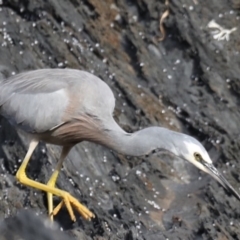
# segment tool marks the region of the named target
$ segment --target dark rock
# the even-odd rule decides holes
[[[39,240],[73,240],[73,237],[68,236],[64,233],[59,230],[59,227],[48,219],[44,219],[43,217],[38,216],[32,211],[27,210],[23,210],[15,216],[6,218],[0,225],[0,233],[1,231],[0,240],[17,240],[21,239],[28,240],[34,240],[32,239]]]
[[[0,66],[1,78],[30,69],[65,67],[83,69],[94,73],[108,83],[116,96],[115,118],[123,128],[129,131],[152,125],[159,125],[190,134],[202,141],[217,167],[238,191],[240,187],[239,171],[240,136],[239,127],[239,95],[240,57],[239,31],[240,14],[237,1],[215,0],[211,1],[185,0],[170,0],[170,14],[165,23],[167,38],[160,43],[155,40],[159,35],[159,19],[165,8],[164,1],[138,0],[140,1],[54,0],[44,1],[6,0],[2,3],[0,15]],[[240,215],[239,202],[220,187],[217,182],[188,163],[170,156],[156,153],[146,158],[128,158],[91,143],[81,143],[71,151],[58,180],[58,187],[67,190],[96,213],[96,219],[90,222],[85,221],[79,215],[77,222],[73,224],[64,208],[55,219],[65,231],[79,239],[227,239],[239,239],[240,233],[239,221]],[[1,118],[0,137],[0,218],[4,219],[10,215],[16,215],[21,208],[29,208],[47,216],[46,198],[44,193],[20,185],[15,182],[14,175],[20,163],[19,159],[23,159],[27,148],[27,139]],[[47,182],[57,161],[60,151],[59,147],[42,144],[35,152],[28,168],[28,176],[41,182]],[[229,41],[214,39],[208,24],[213,19],[225,29],[238,28],[230,34]]]

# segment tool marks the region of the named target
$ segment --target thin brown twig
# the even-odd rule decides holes
[[[158,41],[162,41],[164,40],[166,36],[166,32],[164,27],[163,24],[164,21],[168,16],[170,12],[169,9],[169,0],[166,0],[165,2],[165,6],[167,6],[167,8],[165,12],[164,12],[160,18],[159,23],[159,29],[162,36],[163,37],[159,37],[158,40]]]

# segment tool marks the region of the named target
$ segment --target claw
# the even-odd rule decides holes
[[[65,192],[62,197],[63,197],[63,199],[54,209],[51,214],[53,216],[55,216],[60,210],[63,206],[64,203],[73,222],[77,221],[73,211],[72,206],[82,215],[85,219],[90,220],[96,216],[86,207],[79,202],[76,198],[72,197],[69,193]]]

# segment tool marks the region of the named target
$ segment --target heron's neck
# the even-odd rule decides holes
[[[109,131],[106,132],[106,141],[102,144],[113,150],[122,154],[132,156],[141,156],[150,154],[153,150],[160,149],[170,151],[175,153],[175,148],[172,142],[168,137],[169,134],[167,134],[170,130],[164,128],[156,127],[151,127],[143,129],[133,133],[128,133],[121,129],[117,123],[113,120],[110,125],[108,121],[108,127]]]

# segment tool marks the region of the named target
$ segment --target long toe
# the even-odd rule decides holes
[[[88,208],[83,205],[75,198],[70,195],[68,195],[68,199],[69,201],[72,205],[85,219],[90,220],[96,216],[88,209]]]
[[[71,219],[74,223],[76,220],[76,218],[73,211],[73,207],[81,214],[84,219],[90,220],[96,216],[88,209],[88,208],[83,205],[75,198],[68,193],[66,192],[64,192],[62,197],[63,199],[54,209],[52,212],[52,215],[55,216],[60,210],[63,207],[64,203],[66,207],[70,216]]]

